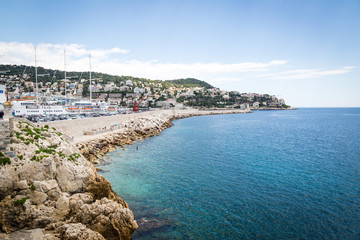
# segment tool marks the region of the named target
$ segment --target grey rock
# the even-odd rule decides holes
[[[58,228],[57,230],[60,234],[61,239],[66,240],[105,240],[105,239],[102,235],[97,232],[91,230],[84,225],[80,223],[74,223],[70,224],[65,224]]]
[[[28,189],[29,187],[27,181],[28,180],[22,180],[18,182],[16,182],[15,187],[15,189],[24,190]]]
[[[66,217],[65,216],[69,213],[70,209],[69,204],[69,199],[64,193],[56,202],[56,211],[58,215]]]
[[[9,157],[15,157],[15,155],[13,151],[9,151],[4,153]],[[10,142],[9,140],[8,145]]]
[[[44,238],[44,236],[43,229],[32,229],[30,230],[22,230],[14,232],[8,235],[0,235],[0,239],[5,240],[43,240]]]
[[[34,183],[33,183],[37,190],[43,192],[47,193],[50,190],[54,189],[58,187],[58,184],[56,180],[55,179],[51,179],[51,180],[38,181],[34,181]]]
[[[48,196],[45,193],[34,190],[33,192],[32,190],[31,197],[31,202],[36,205],[37,205],[41,204],[45,202]]]
[[[61,192],[59,188],[57,188],[52,190],[51,190],[47,192],[47,196],[48,195],[50,200],[55,201],[57,201],[61,195]]]

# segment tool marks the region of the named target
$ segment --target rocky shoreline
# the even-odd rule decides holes
[[[11,135],[11,147],[17,157],[10,158],[10,162],[0,165],[0,227],[2,232],[7,234],[24,229],[31,229],[24,239],[44,239],[48,240],[63,239],[130,239],[132,234],[137,228],[137,224],[131,211],[126,202],[122,199],[112,190],[111,185],[104,177],[98,175],[93,165],[81,155],[78,149],[62,137],[62,133],[48,126],[37,127],[25,122],[15,122],[14,130]],[[1,239],[18,239],[16,233],[9,235],[0,235]],[[32,238],[33,231],[37,231],[36,238]]]
[[[119,147],[131,144],[137,140],[157,135],[165,129],[172,126],[172,121],[176,119],[202,115],[245,113],[250,111],[228,110],[225,111],[208,111],[160,113],[132,119],[121,123],[122,130],[99,136],[87,141],[72,142],[61,132],[50,125],[35,126],[29,122],[14,121],[10,147],[16,155],[7,162],[0,165],[0,230],[0,239],[44,239],[48,240],[69,239],[131,239],[131,234],[139,227],[127,203],[112,190],[110,182],[97,173],[94,163],[98,163],[101,156]]]

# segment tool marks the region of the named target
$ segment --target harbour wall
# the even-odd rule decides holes
[[[12,132],[13,128],[13,118],[12,118],[7,114],[5,114],[4,118],[0,120],[0,151],[8,157],[14,157],[14,154],[10,147],[10,133]],[[6,108],[5,111],[6,113]]]
[[[172,121],[177,119],[195,116],[222,114],[229,114],[246,113],[250,111],[246,110],[215,110],[197,111],[191,110],[193,111],[161,111],[149,113],[144,117],[138,116],[133,120],[122,123],[122,129],[115,131],[111,131],[107,133],[90,136],[77,137],[73,143],[80,151],[86,159],[95,164],[99,163],[101,156],[119,147],[123,147],[131,144],[137,140],[157,135],[165,129],[172,126]]]
[[[48,125],[55,128],[60,131],[66,134],[70,138],[76,142],[80,139],[84,139],[86,132],[92,131],[96,133],[102,132],[104,133],[111,132],[111,130],[120,130],[124,129],[129,126],[125,123],[130,123],[140,120],[138,119],[153,117],[165,119],[176,118],[180,118],[183,116],[208,115],[215,114],[238,113],[243,113],[247,111],[241,110],[224,110],[206,111],[202,111],[195,109],[191,109],[189,110],[157,110],[138,113],[117,115],[111,116],[90,118],[51,122],[41,123],[41,125]]]

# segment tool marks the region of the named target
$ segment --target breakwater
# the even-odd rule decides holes
[[[162,121],[165,120],[180,118],[188,116],[195,116],[217,114],[223,114],[242,113],[251,112],[248,110],[219,110],[203,111],[195,109],[188,110],[160,110],[150,111],[133,114],[126,114],[102,117],[81,119],[77,119],[69,121],[61,121],[42,123],[39,125],[48,125],[55,128],[63,133],[71,139],[73,143],[87,142],[115,132],[125,132],[131,130],[133,125],[141,119],[150,119],[157,118]],[[86,133],[90,133],[93,132],[93,134],[89,135]]]
[[[164,110],[162,111],[147,112],[140,114],[132,114],[131,120],[120,122],[119,119],[116,119],[119,129],[109,133],[96,136],[86,136],[85,138],[81,136],[74,138],[75,142],[74,143],[85,158],[94,163],[99,163],[99,158],[106,153],[112,151],[118,147],[123,147],[132,143],[137,140],[157,135],[165,129],[172,126],[172,121],[178,119],[196,116],[224,114],[231,114],[246,113],[251,112],[246,110],[214,110],[216,111],[182,110],[175,111],[171,110]],[[109,123],[113,124],[114,122]]]

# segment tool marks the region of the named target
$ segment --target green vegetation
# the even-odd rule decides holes
[[[11,161],[9,157],[0,157],[0,165],[4,165],[3,166],[7,164],[11,164]]]
[[[48,154],[54,154],[57,152],[53,149],[51,148],[43,149],[45,148],[41,148],[37,150],[36,149],[35,153],[38,154],[42,152]]]
[[[76,162],[76,158],[77,160],[80,156],[80,154],[79,153],[75,153],[71,155],[68,157],[68,159],[69,161]]]
[[[20,206],[18,205],[23,205],[26,201],[27,200],[30,198],[27,197],[14,201],[14,205]]]
[[[284,105],[283,103],[282,108],[290,108],[290,106],[285,104]]]
[[[65,158],[68,156],[66,155],[61,152],[57,152],[58,155],[60,156],[58,157]]]
[[[44,158],[49,157],[49,155],[44,155],[38,156],[34,155],[30,160],[32,161],[36,161],[39,162]]]
[[[53,145],[46,148],[43,147],[38,143],[39,139],[47,139],[41,135],[43,131],[49,131],[49,126],[45,125],[44,127],[38,128],[24,122],[20,122],[17,126],[20,130],[20,132],[14,131],[15,136],[25,144],[27,145],[31,144],[35,144],[39,148],[35,151],[35,155],[31,157],[30,161],[35,161],[39,162],[43,159],[56,154],[61,158],[76,163],[76,161],[81,155],[77,153],[70,155],[69,156],[61,152],[56,152],[57,146]],[[62,136],[62,133],[58,132],[53,127],[53,133],[57,134],[58,136]],[[3,164],[9,163],[6,157]],[[18,158],[23,159],[23,155],[19,155]],[[25,125],[22,124],[25,123]]]
[[[204,81],[192,78],[188,78],[184,79],[168,80],[166,80],[165,83],[170,83],[168,84],[174,85],[178,87],[182,86],[185,87],[203,87],[206,89],[213,88],[213,86]]]
[[[283,107],[278,101],[278,99],[266,94],[262,95],[258,95],[254,94],[248,97],[247,94],[236,92],[230,92],[226,95],[223,95],[218,92],[212,92],[208,91],[202,92],[198,92],[194,91],[193,95],[184,96],[180,96],[177,100],[178,103],[182,103],[186,106],[196,107],[213,108],[221,108],[228,107],[237,108],[241,108],[241,105],[245,106],[248,105],[252,107],[254,103],[258,103],[258,107]]]
[[[36,190],[36,188],[33,183],[29,183],[28,186],[31,188],[29,189],[33,191]]]
[[[101,82],[105,84],[109,82],[113,82],[117,85],[128,80],[130,80],[139,84],[143,84],[149,82],[156,84],[160,83],[163,86],[160,88],[167,88],[170,86],[178,87],[182,86],[187,87],[197,87],[212,88],[211,85],[203,81],[192,78],[171,80],[162,81],[160,80],[152,80],[144,78],[135,77],[129,76],[119,76],[96,72],[92,72],[92,77],[95,83],[97,82],[97,79],[101,79]],[[48,82],[53,83],[60,83],[59,79],[64,79],[64,72],[51,69],[46,69],[42,67],[38,67],[38,73],[49,73],[49,76],[44,76],[37,80],[44,84]],[[0,66],[10,70],[12,75],[17,75],[21,76],[25,68],[25,65],[0,65]],[[27,81],[35,82],[35,68],[32,66],[27,66],[26,73],[31,77]],[[89,72],[66,72],[70,76],[81,76],[85,79],[89,79]],[[84,82],[83,96],[86,96],[88,94],[88,90],[89,82]]]
[[[11,161],[9,157],[6,157],[4,153],[2,152],[0,152],[0,165],[5,166],[3,165],[10,164],[11,164]]]
[[[43,131],[42,130],[38,128],[34,128],[33,130],[38,134],[39,134]]]

